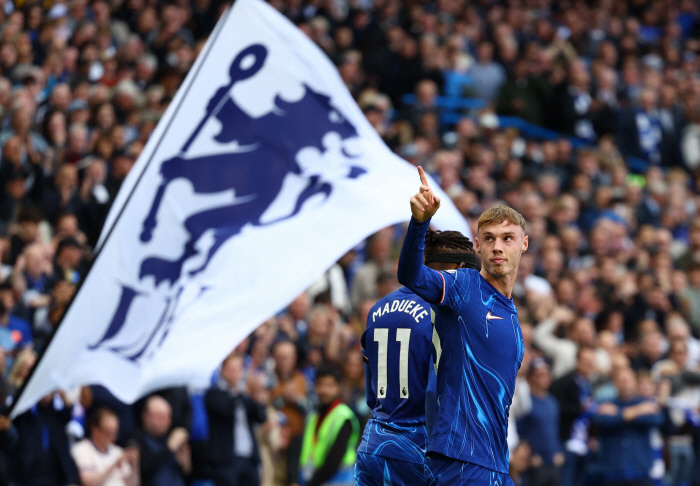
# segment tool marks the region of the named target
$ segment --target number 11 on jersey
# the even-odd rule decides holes
[[[377,385],[377,398],[386,398],[388,386],[388,375],[387,371],[388,359],[388,351],[389,329],[383,328],[376,328],[374,331],[374,341],[378,343],[377,370],[378,370]],[[398,328],[396,331],[396,341],[400,342],[399,363],[399,397],[406,400],[409,396],[408,373],[409,349],[411,330],[410,328]]]

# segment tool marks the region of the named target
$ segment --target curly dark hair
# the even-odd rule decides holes
[[[472,254],[475,253],[473,242],[458,231],[439,231],[428,229],[425,239],[425,249],[426,253],[450,253],[455,252]]]

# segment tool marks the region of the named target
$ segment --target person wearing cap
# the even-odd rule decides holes
[[[560,469],[564,461],[564,457],[559,439],[559,405],[557,401],[549,392],[552,379],[549,365],[545,359],[539,357],[532,360],[528,370],[528,382],[531,394],[532,407],[530,412],[518,420],[517,425],[519,436],[531,445],[533,454],[536,459],[533,474],[533,483],[540,485],[555,486],[559,484]]]

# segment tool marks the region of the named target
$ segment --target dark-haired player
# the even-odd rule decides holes
[[[382,486],[386,484],[397,486],[425,484],[424,455],[427,442],[426,419],[426,390],[431,384],[433,399],[427,402],[434,403],[435,374],[431,357],[433,334],[430,305],[404,287],[377,301],[368,314],[367,327],[361,339],[365,361],[365,373],[367,404],[372,410],[371,417],[364,430],[362,441],[358,449],[354,484],[362,486]],[[443,232],[428,230],[425,240],[426,249],[425,264],[437,270],[455,270],[459,268],[475,268],[476,260],[472,242],[457,231]]]
[[[425,465],[428,485],[513,485],[508,473],[507,422],[515,384],[516,375],[522,360],[524,345],[517,312],[511,297],[521,255],[528,248],[528,239],[524,232],[524,219],[517,211],[505,206],[498,206],[484,212],[479,219],[476,252],[481,256],[481,270],[461,269],[446,272],[433,270],[423,265],[423,243],[430,219],[440,206],[439,198],[433,194],[420,167],[421,190],[411,198],[412,216],[401,253],[398,272],[399,281],[433,305],[436,335],[437,397],[437,412],[434,426],[429,438]]]

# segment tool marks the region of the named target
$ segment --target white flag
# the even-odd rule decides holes
[[[283,308],[356,243],[381,228],[409,219],[409,198],[420,187],[416,168],[391,153],[360,111],[327,56],[282,15],[261,0],[239,0],[221,19],[123,186],[108,217],[99,245],[99,252],[91,270],[15,406],[14,417],[56,388],[69,389],[85,384],[102,384],[127,403],[159,388],[192,383],[204,384],[225,356],[262,322]],[[465,220],[441,192],[444,203],[435,220],[437,226],[470,234]]]

